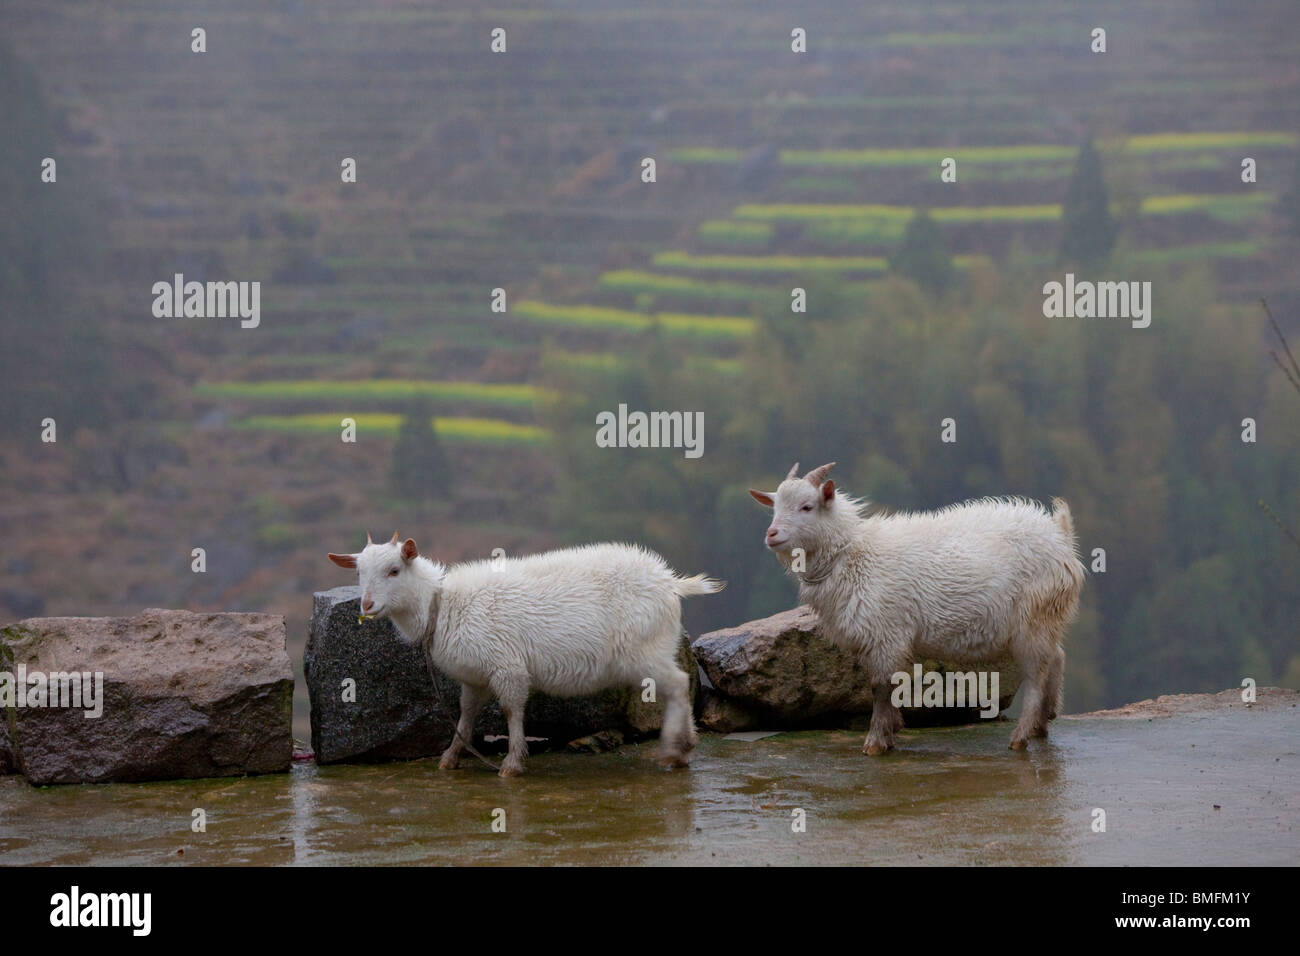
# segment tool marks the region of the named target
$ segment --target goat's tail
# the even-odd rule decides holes
[[[720,591],[726,586],[726,582],[712,579],[703,574],[698,574],[691,577],[684,578],[678,577],[674,578],[673,586],[675,593],[682,597],[716,593]]]
[[[1072,620],[1077,612],[1078,597],[1085,580],[1086,569],[1080,560],[1077,540],[1072,515],[1068,505],[1062,498],[1052,498],[1052,518],[1065,534],[1071,553],[1070,560],[1064,564],[1069,582],[1064,611],[1066,620]]]
[[[1075,530],[1072,515],[1069,507],[1065,500],[1055,496],[1052,500],[1052,517],[1073,545],[1075,541]]]

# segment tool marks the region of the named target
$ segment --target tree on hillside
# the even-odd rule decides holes
[[[393,453],[390,486],[393,493],[407,500],[423,502],[440,495],[450,476],[448,461],[433,424],[431,409],[426,400],[418,399],[409,408],[403,419]]]
[[[1117,228],[1110,214],[1108,192],[1099,155],[1091,140],[1086,140],[1080,148],[1066,194],[1063,210],[1063,229],[1059,259],[1062,264],[1082,266],[1088,268],[1099,266],[1106,262],[1115,243]]]
[[[930,293],[941,294],[953,285],[956,275],[952,259],[942,232],[936,222],[923,210],[918,210],[909,222],[900,247],[890,261],[890,271],[911,280]]]

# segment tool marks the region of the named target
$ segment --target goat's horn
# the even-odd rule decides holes
[[[373,544],[370,533],[367,530],[367,545],[369,545]]]
[[[792,467],[789,472],[786,480],[791,480],[795,478],[799,467],[799,463],[797,461]]]
[[[816,487],[820,488],[826,479],[827,473],[835,466],[836,462],[831,462],[818,467],[807,473],[806,479]]]
[[[390,543],[395,544],[397,543],[399,539],[397,530],[395,530],[392,538]]]

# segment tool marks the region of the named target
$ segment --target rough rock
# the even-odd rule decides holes
[[[459,709],[460,685],[439,672],[435,686],[421,648],[403,641],[390,621],[378,619],[358,623],[360,588],[349,586],[316,593],[303,666],[311,703],[312,744],[318,763],[363,762],[436,756],[449,744]],[[662,720],[663,704],[642,702],[640,690],[619,688],[584,697],[556,698],[536,692],[530,696],[525,714],[525,730],[528,736],[546,738],[544,746],[563,747],[569,740],[615,730],[632,740],[658,731]],[[481,712],[474,733],[475,740],[507,733],[506,720],[495,700]],[[696,668],[685,633],[681,649],[683,669],[694,678]],[[344,681],[355,681],[355,695],[346,695]]]
[[[723,732],[776,727],[835,726],[849,716],[871,714],[872,696],[867,670],[820,635],[821,623],[812,608],[802,606],[773,616],[699,636],[691,647],[705,675],[705,688],[702,694],[699,722],[701,729]],[[911,726],[962,723],[980,719],[976,708],[903,708],[904,721]],[[1020,683],[1019,671],[1010,662],[998,665],[1000,709],[1005,710],[1011,704]],[[924,671],[973,670],[970,666],[950,667],[939,661],[922,661]]]
[[[1218,711],[1231,709],[1268,711],[1289,708],[1300,708],[1300,691],[1276,687],[1256,687],[1256,699],[1250,702],[1242,701],[1242,688],[1233,688],[1214,694],[1175,694],[1129,703],[1118,708],[1068,715],[1070,719],[1112,718],[1117,719],[1149,719],[1170,717],[1180,714]]]
[[[730,733],[758,727],[762,722],[762,714],[754,709],[746,707],[710,688],[702,687],[699,695],[697,707],[697,726],[702,729],[720,733]]]
[[[12,774],[15,769],[10,742],[7,711],[0,712],[0,775]]]
[[[282,616],[251,613],[200,613],[152,608],[130,618],[31,617],[0,630],[0,666],[10,690],[3,700],[13,764],[32,784],[156,780],[283,772],[289,769],[292,750],[291,721],[293,681]],[[102,674],[99,717],[88,717],[87,701],[69,697],[59,706],[30,706],[38,699],[35,674]],[[17,692],[26,691],[26,704],[18,707]],[[87,679],[87,689],[99,683],[98,676]],[[25,671],[28,680],[20,684],[16,677]],[[76,686],[60,680],[65,692]]]

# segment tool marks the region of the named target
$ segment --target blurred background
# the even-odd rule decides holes
[[[839,487],[889,509],[929,508],[981,494],[1068,498],[1087,565],[1104,548],[1106,572],[1091,574],[1068,649],[1067,710],[1079,711],[1162,693],[1223,690],[1243,679],[1300,688],[1300,394],[1269,354],[1283,351],[1258,302],[1266,296],[1283,332],[1300,342],[1300,36],[1293,2],[908,3],[544,2],[486,11],[469,2],[6,2],[0,9],[0,402],[0,617],[131,614],[146,606],[283,613],[298,674],[314,591],[356,581],[324,557],[400,530],[444,562],[613,538],[642,542],[686,574],[704,570],[731,583],[720,596],[686,605],[693,634],[792,607],[796,590],[761,544],[767,517],[745,490],[774,487],[792,465],[836,460]],[[1142,331],[1123,320],[1044,319],[1042,286],[1069,271],[1089,280],[1151,281],[1154,320]],[[152,285],[178,273],[188,281],[261,281],[261,327],[244,331],[236,319],[154,319]],[[595,414],[619,407],[705,413],[704,451],[596,448]],[[792,28],[807,30],[808,53],[791,53]],[[807,313],[791,313],[791,288],[807,290]],[[57,183],[39,181],[45,156],[57,159]],[[957,182],[940,181],[940,160],[957,159]],[[1093,27],[1106,28],[1107,53],[1091,53]],[[357,183],[339,181],[343,158],[356,159]],[[957,442],[939,442],[943,418],[956,419]],[[356,419],[357,442],[340,441],[342,418]],[[495,27],[506,29],[506,53],[488,51]],[[44,418],[57,420],[57,443],[40,441]],[[656,183],[641,182],[642,158],[656,159]],[[206,53],[190,52],[194,27],[206,30]],[[206,549],[206,573],[190,571],[194,547]],[[1240,440],[1245,417],[1257,421],[1258,442]],[[305,700],[298,701],[295,732],[307,737]],[[1257,182],[1242,182],[1243,158],[1256,161]],[[508,312],[491,310],[495,288],[505,289]]]

